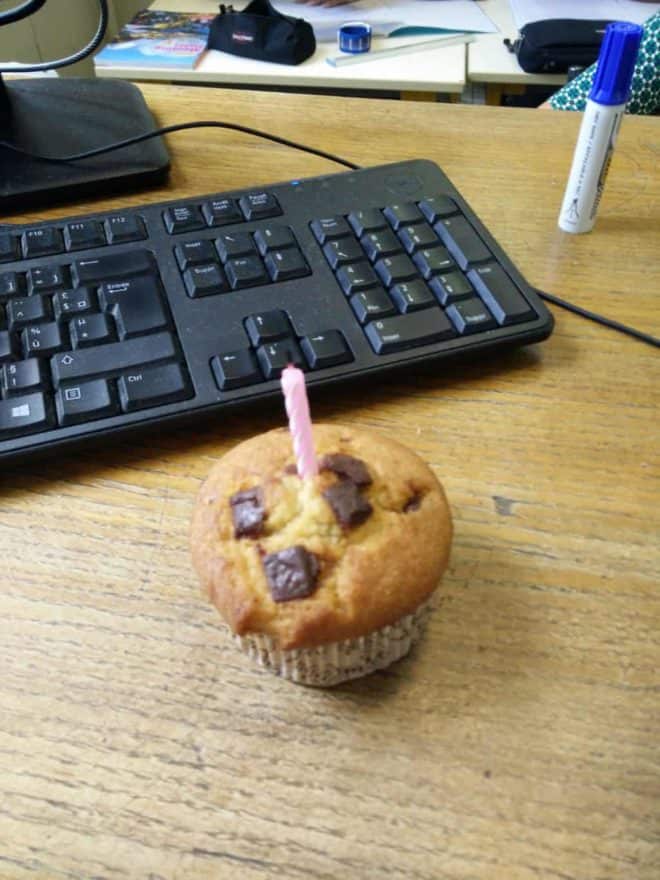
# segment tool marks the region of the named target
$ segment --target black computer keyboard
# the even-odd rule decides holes
[[[167,203],[30,225],[0,227],[0,458],[19,456],[140,427],[149,427],[278,394],[280,369],[291,361],[307,371],[309,386],[381,373],[388,369],[461,355],[475,357],[488,350],[542,340],[552,332],[551,315],[438,166],[419,160]]]

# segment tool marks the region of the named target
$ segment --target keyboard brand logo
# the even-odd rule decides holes
[[[254,43],[254,35],[249,33],[241,32],[236,31],[232,33],[232,41],[240,43]]]

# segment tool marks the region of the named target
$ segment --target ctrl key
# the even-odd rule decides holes
[[[11,398],[0,402],[0,440],[4,440],[46,429],[53,427],[52,418],[46,406],[43,393],[33,393],[27,395]]]
[[[157,406],[191,397],[193,393],[181,367],[175,363],[159,366],[133,370],[125,373],[119,377],[118,386],[121,407],[124,412],[132,412],[140,409]]]

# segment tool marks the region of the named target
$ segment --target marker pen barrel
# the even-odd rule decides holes
[[[643,31],[641,26],[625,22],[615,22],[606,28],[600,51],[593,84],[586,104],[567,185],[558,220],[559,227],[566,232],[581,233],[590,231],[593,227],[620,126],[630,95],[632,76]]]

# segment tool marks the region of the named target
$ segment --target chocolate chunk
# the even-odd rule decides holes
[[[263,557],[263,563],[265,572],[272,598],[277,602],[281,602],[305,597],[310,595],[316,590],[316,581],[319,570],[319,564],[315,555],[307,551],[304,547],[297,545]]]
[[[342,478],[348,479],[358,486],[366,486],[372,483],[372,479],[364,462],[361,460],[345,454],[337,453],[324,455],[320,462],[320,470],[330,470]]]
[[[372,506],[367,499],[363,497],[355,483],[348,480],[341,480],[325,490],[323,494],[330,506],[339,524],[343,527],[354,527],[365,521],[371,514],[373,510]]]
[[[416,493],[407,501],[403,508],[403,512],[406,513],[419,509],[421,505],[422,496],[420,494]]]
[[[229,500],[232,510],[232,516],[234,527],[234,534],[235,538],[248,537],[255,538],[261,535],[263,531],[265,516],[265,511],[263,505],[263,496],[260,488],[257,487],[233,494]]]

